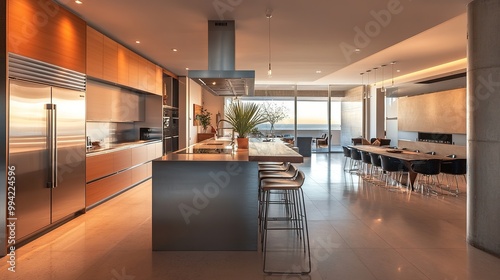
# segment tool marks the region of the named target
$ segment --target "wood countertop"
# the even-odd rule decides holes
[[[257,139],[251,139],[249,143],[249,149],[236,149],[231,153],[195,153],[183,152],[189,149],[189,148],[165,155],[157,160],[168,161],[269,161],[301,163],[303,162],[303,156],[293,150],[280,141],[274,142],[262,142]]]
[[[382,155],[388,156],[402,160],[407,161],[412,161],[434,159],[438,159],[446,161],[455,160],[452,158],[440,155],[434,155],[423,153],[416,152],[405,150],[395,149],[384,147],[375,146],[367,145],[357,145],[353,146],[351,145],[348,147],[352,148],[359,149],[358,150],[377,154]]]
[[[282,162],[303,163],[303,156],[298,153],[292,149],[288,147],[282,142],[259,142],[251,141],[249,144],[249,161],[267,161]]]

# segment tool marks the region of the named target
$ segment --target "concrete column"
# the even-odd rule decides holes
[[[467,110],[468,166],[467,223],[467,240],[471,245],[496,255],[500,257],[500,109],[500,37],[498,33],[500,29],[500,0],[475,0],[468,4],[468,47],[467,98],[468,106]]]

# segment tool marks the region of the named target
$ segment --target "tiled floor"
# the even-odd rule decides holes
[[[313,267],[311,275],[299,277],[289,275],[271,276],[261,273],[262,258],[260,252],[151,252],[151,183],[147,182],[96,208],[21,248],[16,251],[16,273],[8,272],[6,258],[1,258],[0,279],[111,279],[115,280],[150,279],[319,279],[378,279],[382,280],[399,279],[451,279],[491,280],[500,278],[500,259],[466,245],[465,197],[429,197],[418,194],[409,195],[390,191],[362,181],[358,176],[344,173],[342,154],[313,154],[311,158],[298,167],[306,173],[307,178],[304,186],[310,229]]]

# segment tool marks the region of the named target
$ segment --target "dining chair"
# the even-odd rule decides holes
[[[449,192],[450,190],[451,192],[450,187],[449,177],[453,177],[455,180],[455,194],[458,195],[459,193],[459,188],[458,177],[464,176],[463,177],[466,184],[467,182],[466,176],[467,168],[467,163],[466,159],[455,159],[451,160],[441,161],[441,173],[445,174],[446,180],[446,186]]]
[[[439,186],[439,178],[436,176],[439,175],[441,171],[441,159],[429,159],[427,160],[419,160],[411,162],[411,168],[417,175],[414,185],[416,189],[420,189],[421,193],[424,194],[424,190],[428,195],[432,194],[435,195],[439,194],[433,186]],[[424,177],[424,183],[421,183],[421,177]],[[436,182],[433,182],[435,178]]]

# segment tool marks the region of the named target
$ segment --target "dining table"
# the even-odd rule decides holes
[[[443,155],[436,155],[414,151],[385,146],[365,145],[349,145],[348,147],[351,149],[357,149],[357,150],[386,156],[398,159],[402,161],[404,165],[409,169],[410,175],[411,185],[413,186],[417,173],[412,170],[411,166],[412,162],[417,161],[423,161],[433,159],[438,159],[442,161],[450,161],[458,159],[459,157],[455,158]]]

